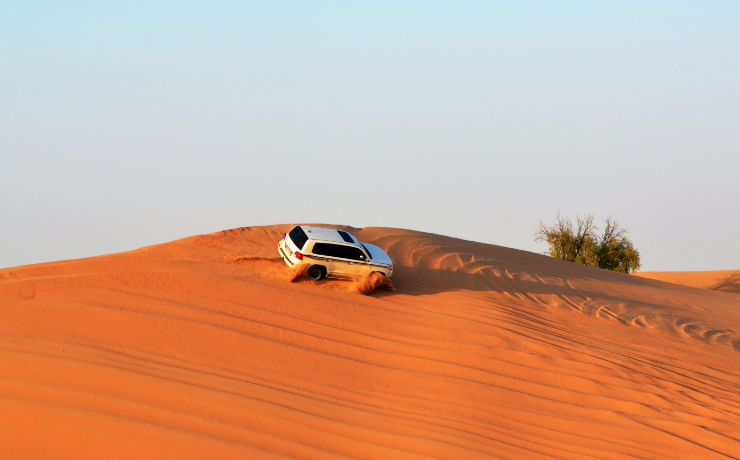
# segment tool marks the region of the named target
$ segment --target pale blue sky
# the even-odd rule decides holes
[[[406,227],[539,252],[546,248],[532,239],[539,220],[550,221],[557,215],[594,214],[599,221],[611,215],[626,227],[642,255],[644,270],[740,269],[740,2],[495,2],[491,1],[305,2],[8,2],[0,0],[0,267],[114,252],[232,227],[308,221],[363,226]]]

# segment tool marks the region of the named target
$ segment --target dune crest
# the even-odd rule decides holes
[[[736,293],[698,289],[561,262],[538,254],[415,231],[385,228],[350,228],[359,239],[384,247],[394,260],[394,292],[383,290],[360,296],[350,281],[290,282],[290,270],[277,258],[276,245],[289,225],[241,228],[187,238],[119,254],[2,269],[0,275],[0,449],[7,458],[337,458],[488,458],[492,457],[577,458],[736,458],[740,449],[740,298]]]
[[[740,294],[740,270],[717,270],[715,271],[685,271],[663,272],[639,272],[634,275],[657,280],[699,288],[708,289],[738,294]]]

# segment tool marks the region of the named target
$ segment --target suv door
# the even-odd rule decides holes
[[[344,263],[339,257],[341,248],[336,244],[324,242],[314,242],[311,252],[319,262],[321,264],[325,266],[328,274],[337,273],[343,274],[347,272],[343,267]]]
[[[367,269],[368,257],[363,251],[355,246],[342,246],[342,254],[346,262],[342,264],[347,274],[354,275],[363,275],[367,273]]]

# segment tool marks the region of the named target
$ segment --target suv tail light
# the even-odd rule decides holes
[[[295,250],[294,255],[298,260],[302,260],[303,258],[303,254],[298,251],[296,251]]]
[[[284,233],[283,240],[285,240],[287,236],[287,233]]]

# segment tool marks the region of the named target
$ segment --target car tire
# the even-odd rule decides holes
[[[326,276],[326,270],[323,266],[319,265],[314,265],[309,268],[307,273],[310,278],[316,281],[318,281],[322,279]]]

